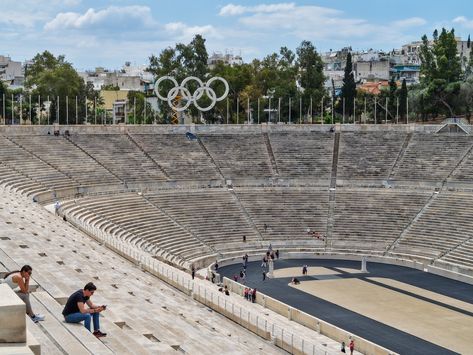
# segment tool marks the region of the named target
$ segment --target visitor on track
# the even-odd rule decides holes
[[[295,277],[293,277],[291,281],[292,284],[296,285],[300,284],[300,281]]]
[[[276,259],[279,259],[279,250],[277,249],[275,253],[276,257]]]
[[[245,300],[248,300],[249,298],[249,289],[246,287],[245,286],[244,292],[244,296]]]
[[[193,279],[194,281],[195,276],[195,272],[196,272],[194,265],[192,265],[191,270],[192,281]]]
[[[263,276],[262,281],[265,281],[266,277],[266,273],[264,270],[262,273],[262,278]]]
[[[243,268],[245,269],[247,268],[248,260],[248,254],[246,254],[242,257],[243,261]]]
[[[246,243],[246,235],[243,235],[243,242]]]
[[[308,271],[308,267],[305,263],[305,265],[303,265],[302,269],[302,273],[303,275],[307,275]]]
[[[350,355],[353,355],[354,348],[355,344],[354,346],[354,340],[352,339],[349,344]]]
[[[84,321],[84,326],[91,332],[91,318],[93,319],[94,331],[93,333],[97,338],[106,336],[106,333],[100,332],[99,313],[106,309],[106,305],[98,306],[93,304],[90,298],[93,295],[97,288],[91,281],[84,286],[84,288],[73,293],[68,299],[62,313],[67,323],[79,323]],[[84,307],[87,303],[88,308]]]
[[[346,353],[345,346],[345,342],[342,342],[341,347],[341,351],[342,353]]]
[[[18,296],[26,305],[26,314],[36,323],[39,321],[43,321],[45,317],[40,314],[35,314],[32,309],[29,296],[30,291],[29,288],[29,284],[32,272],[32,267],[28,265],[24,265],[21,269],[7,273],[4,277],[0,282],[9,285]]]
[[[256,288],[252,290],[251,295],[251,299],[252,303],[255,303],[257,290]]]

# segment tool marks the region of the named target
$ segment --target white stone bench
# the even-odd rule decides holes
[[[4,284],[0,284],[0,343],[26,343],[27,338],[26,331],[26,321],[25,317],[26,309],[25,303],[20,299],[8,285]]]

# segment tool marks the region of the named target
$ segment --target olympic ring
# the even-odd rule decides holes
[[[168,102],[169,107],[175,111],[180,112],[184,111],[193,103],[197,109],[204,112],[210,110],[215,106],[217,102],[224,100],[227,96],[229,92],[229,86],[227,81],[221,77],[212,77],[207,82],[203,83],[201,79],[193,76],[190,76],[184,79],[179,86],[175,78],[168,76],[164,76],[157,79],[154,86],[154,90],[158,98]],[[166,96],[161,95],[159,91],[159,85],[166,80],[173,82],[174,87],[170,89]],[[221,81],[224,85],[225,89],[223,94],[218,97],[215,91],[211,86],[215,81]],[[204,93],[210,98],[211,102],[208,107],[201,107],[197,101],[203,97]],[[186,86],[191,81],[195,82],[199,85],[192,95],[190,91]],[[186,101],[184,105],[178,107],[174,106],[173,101],[179,96]]]

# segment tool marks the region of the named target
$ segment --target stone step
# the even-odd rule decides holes
[[[41,345],[37,338],[33,336],[33,335],[27,328],[27,345],[32,352],[36,355],[40,355],[41,353]],[[30,317],[26,316],[24,317],[28,318]],[[27,324],[30,322],[26,321],[28,322]]]
[[[26,345],[22,344],[0,344],[0,355],[32,355],[34,354],[30,348]]]
[[[64,325],[57,317],[60,315],[56,315],[52,310],[51,312],[33,295],[31,299],[32,306],[36,313],[40,313],[45,315],[45,320],[40,323],[39,325],[44,331],[63,352],[70,354],[92,354]]]
[[[62,322],[63,326],[81,343],[93,354],[112,354],[112,351],[108,348],[98,339],[92,334],[81,324],[74,324],[66,323],[63,318],[62,313],[63,307],[54,299],[46,292],[36,292],[34,296],[37,300],[51,312],[58,321]]]
[[[41,353],[48,355],[63,355],[63,352],[56,346],[42,329],[40,325],[33,322],[30,317],[26,316],[27,336],[30,334],[35,337],[36,340],[40,343],[41,347]]]

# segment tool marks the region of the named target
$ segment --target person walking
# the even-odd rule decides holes
[[[346,353],[345,346],[345,342],[342,342],[341,347],[341,351],[342,353]]]
[[[355,344],[354,345],[354,340],[352,339],[349,344],[350,355],[353,355]]]
[[[30,293],[29,286],[30,280],[32,273],[32,267],[28,265],[24,265],[20,270],[12,271],[6,274],[3,280],[0,280],[0,283],[4,283],[11,287],[12,289],[25,304],[26,306],[26,314],[36,323],[45,319],[44,315],[34,313],[31,305],[30,298]]]
[[[263,276],[262,281],[265,281],[266,277],[266,273],[264,270],[262,273],[262,278]]]
[[[92,303],[90,299],[97,289],[91,281],[84,286],[84,288],[73,293],[68,299],[62,313],[65,319],[66,323],[79,323],[84,321],[84,326],[91,332],[91,318],[92,318],[94,329],[93,333],[97,338],[106,336],[107,334],[100,331],[99,313],[106,309],[106,305],[98,306]],[[87,303],[88,308],[84,307]]]
[[[191,270],[192,281],[193,279],[194,281],[195,275],[195,270],[196,272],[194,265],[192,265]]]

